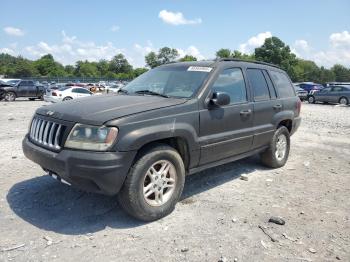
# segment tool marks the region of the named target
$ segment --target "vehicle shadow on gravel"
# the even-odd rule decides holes
[[[10,189],[7,195],[7,200],[11,209],[22,219],[35,226],[42,229],[68,235],[84,234],[97,232],[107,227],[114,228],[130,228],[144,225],[145,223],[136,220],[127,215],[118,205],[115,197],[110,197],[97,194],[92,194],[83,192],[60,183],[48,176],[39,176],[16,184]],[[214,168],[186,177],[186,182],[181,201],[184,204],[190,204],[192,196],[232,180],[238,178],[243,174],[248,174],[258,169],[264,169],[259,163],[258,156],[246,159]]]

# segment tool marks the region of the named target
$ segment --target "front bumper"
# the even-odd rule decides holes
[[[136,151],[124,152],[96,152],[64,149],[57,153],[48,150],[38,146],[29,141],[27,135],[22,142],[22,146],[24,154],[27,158],[38,164],[45,170],[55,174],[69,183],[73,186],[85,191],[90,192],[99,193],[107,195],[114,195],[118,193],[123,184],[136,153]]]

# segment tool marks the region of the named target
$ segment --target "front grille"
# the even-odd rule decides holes
[[[61,124],[36,117],[32,121],[29,134],[30,139],[35,143],[54,150],[60,150],[61,148],[62,137],[64,132],[65,126]]]

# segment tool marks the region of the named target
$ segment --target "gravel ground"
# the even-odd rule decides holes
[[[115,198],[85,193],[60,183],[43,174],[42,169],[25,158],[21,149],[21,141],[27,130],[30,119],[35,109],[46,102],[20,100],[13,103],[0,102],[0,162],[1,168],[0,193],[0,261],[164,261],[350,261],[350,112],[350,107],[302,104],[303,121],[299,130],[292,138],[291,154],[286,166],[275,170],[263,168],[257,156],[212,169],[187,177],[183,198],[171,215],[154,223],[141,223],[127,216],[118,206]],[[267,222],[271,216],[280,216],[286,221],[284,226]],[[239,179],[242,175],[247,176],[248,181]]]

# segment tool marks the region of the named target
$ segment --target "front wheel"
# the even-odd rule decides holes
[[[314,96],[309,96],[308,98],[308,102],[314,104],[316,101]]]
[[[128,214],[142,221],[153,221],[161,218],[171,213],[174,209],[176,204],[181,196],[184,185],[185,177],[185,168],[181,157],[175,149],[166,145],[158,145],[143,153],[136,161],[131,168],[122,188],[118,196],[118,202]]]
[[[16,97],[16,94],[13,92],[7,92],[4,97],[6,101],[12,102],[15,101]]]
[[[290,145],[290,135],[288,130],[285,126],[281,126],[276,130],[267,150],[262,153],[261,156],[262,163],[266,166],[274,168],[278,168],[284,166],[287,160],[289,155]]]

